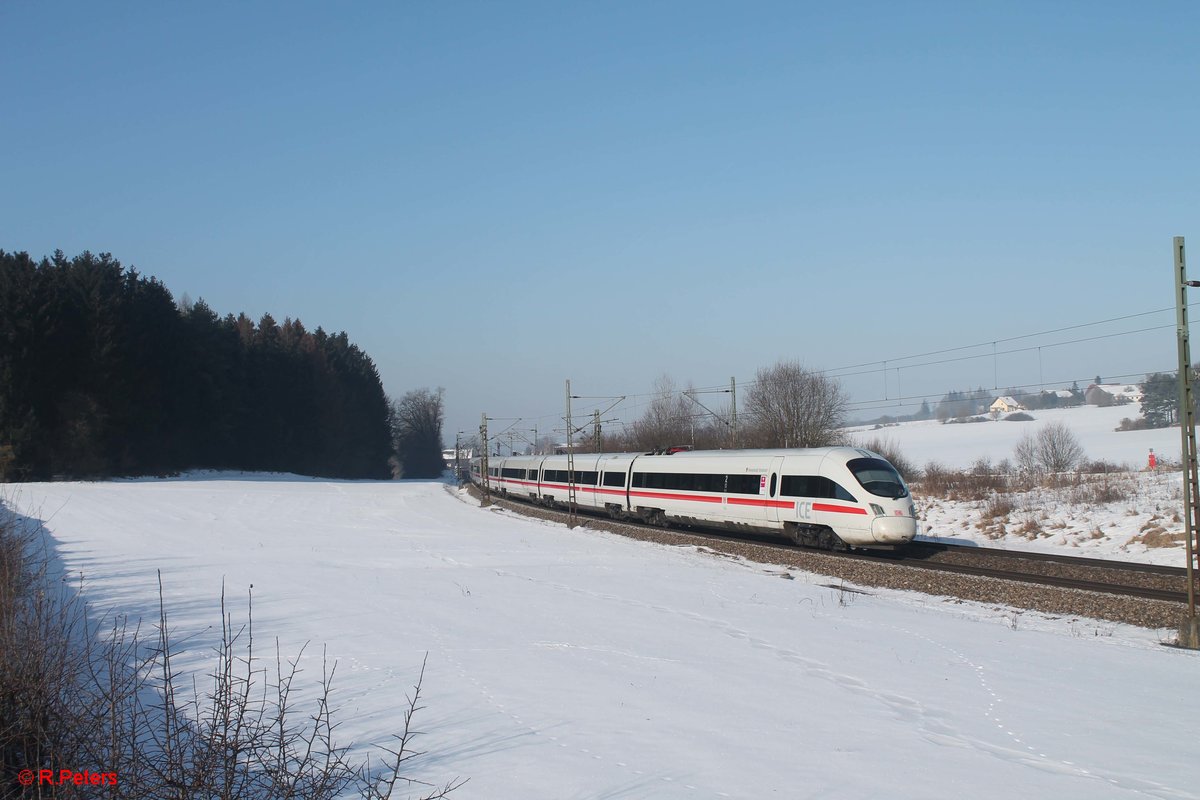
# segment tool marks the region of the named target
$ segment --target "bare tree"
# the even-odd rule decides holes
[[[848,397],[836,380],[805,369],[797,362],[779,362],[773,366],[759,369],[754,383],[747,392],[745,414],[752,422],[746,442],[765,447],[816,447],[834,444],[841,440],[840,429],[845,419]]]
[[[665,374],[656,381],[653,398],[644,414],[633,426],[631,443],[637,448],[647,450],[689,443],[691,439],[693,410],[689,401],[683,397],[672,379]]]
[[[1026,432],[1018,441],[1014,448],[1014,459],[1021,472],[1035,475],[1040,473],[1040,467],[1038,455],[1038,448],[1036,440],[1032,433]]]
[[[1018,464],[1023,471],[1034,474],[1051,474],[1069,471],[1077,466],[1083,459],[1085,454],[1082,446],[1075,434],[1065,423],[1059,421],[1049,423],[1039,429],[1035,435],[1026,433],[1014,448],[1014,456]]]
[[[1037,435],[1039,458],[1045,470],[1050,473],[1066,472],[1074,468],[1083,460],[1084,452],[1079,440],[1068,426],[1060,421],[1049,423],[1041,428]]]
[[[394,477],[427,478],[440,476],[444,468],[442,457],[442,429],[444,412],[443,389],[434,390],[422,389],[407,392],[401,400],[390,402],[390,420],[397,463],[393,465]]]

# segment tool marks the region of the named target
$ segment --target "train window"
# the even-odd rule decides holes
[[[792,476],[784,475],[781,482],[780,494],[784,496],[804,497],[826,499],[835,499],[856,502],[854,496],[834,481],[822,476]]]
[[[775,497],[776,492],[777,480],[777,475],[773,473],[770,478],[769,493],[769,497]]]
[[[513,468],[503,468],[501,472],[502,477],[515,478],[524,478],[524,470]]]
[[[621,472],[605,472],[603,476],[603,485],[611,487],[623,487],[625,483],[625,473]]]
[[[902,478],[892,465],[883,459],[873,458],[859,458],[848,461],[847,466],[858,481],[867,491],[874,495],[894,499],[902,498],[908,496],[909,492]]]
[[[589,485],[593,486],[597,484],[598,478],[598,473],[595,471],[575,471],[575,483],[582,485]]]
[[[720,493],[726,491],[727,476],[702,473],[650,473],[634,472],[631,481],[631,488],[647,488],[696,492]],[[728,476],[736,481],[742,481],[743,488],[739,490],[729,489],[730,492],[758,494],[760,476],[753,476]],[[624,475],[620,473],[605,473],[606,485],[624,486]],[[606,483],[610,477],[615,481],[611,484]]]
[[[533,481],[537,480],[537,469],[531,469],[527,471],[527,479]]]
[[[744,474],[746,475],[730,475],[726,476],[726,492],[729,494],[758,494],[760,489],[761,475]]]

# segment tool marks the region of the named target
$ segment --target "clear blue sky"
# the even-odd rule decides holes
[[[32,253],[105,251],[222,312],[272,313],[347,333],[376,360],[388,393],[445,386],[448,434],[478,427],[480,413],[554,423],[567,377],[582,395],[645,394],[661,374],[700,386],[750,381],[758,368],[787,358],[817,370],[889,359],[888,396],[1172,368],[1175,358],[1173,329],[1004,356],[1003,350],[1174,322],[1172,313],[997,346],[997,356],[925,367],[899,357],[1172,306],[1171,236],[1189,236],[1194,274],[1200,277],[1200,5],[1194,2],[878,3],[73,3],[9,1],[1,5],[0,248]],[[885,372],[845,379],[856,401],[884,396]]]

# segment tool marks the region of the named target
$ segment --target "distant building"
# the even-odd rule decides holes
[[[1024,410],[1024,406],[1010,396],[1003,396],[996,399],[991,405],[989,411],[997,413],[1009,413],[1015,411]]]
[[[469,465],[471,460],[474,456],[473,448],[461,448],[458,454],[460,467],[465,470]],[[454,448],[442,450],[442,456],[446,469],[454,470],[456,461]]]
[[[1126,384],[1090,384],[1085,393],[1085,402],[1090,405],[1103,406],[1119,405],[1134,402],[1140,402],[1142,398],[1142,389],[1140,385]]]

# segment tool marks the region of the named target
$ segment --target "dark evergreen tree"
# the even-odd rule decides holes
[[[268,313],[256,325],[243,314],[222,319],[203,301],[176,304],[164,284],[125,268],[108,254],[85,253],[68,260],[60,251],[36,264],[26,253],[0,252],[0,450],[4,479],[156,473],[198,467],[279,470],[348,478],[386,478],[391,447],[387,400],[373,362],[341,333],[331,337],[319,329],[311,335],[298,320],[286,319],[281,327]]]
[[[1143,385],[1143,396],[1141,406],[1142,415],[1148,427],[1155,428],[1167,427],[1176,423],[1178,419],[1179,393],[1178,372],[1174,373],[1156,373],[1148,376]]]

